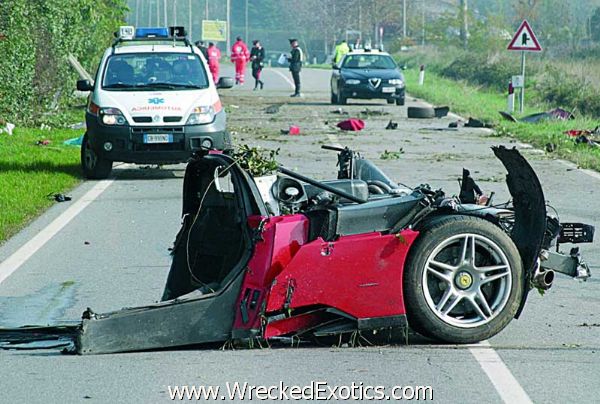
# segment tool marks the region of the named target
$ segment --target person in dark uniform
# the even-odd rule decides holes
[[[265,54],[265,50],[262,46],[259,40],[254,40],[250,55],[250,59],[252,63],[252,75],[255,80],[255,85],[254,90],[257,90],[260,84],[260,89],[262,90],[264,86],[264,83],[261,79],[261,74],[264,64]]]
[[[301,90],[301,83],[300,74],[304,57],[303,53],[300,47],[297,39],[290,39],[290,44],[292,48],[291,53],[291,57],[288,58],[289,68],[291,72],[295,87],[295,92],[290,97],[302,97]]]
[[[195,44],[200,50],[203,55],[208,62],[208,49],[204,41],[196,41]]]

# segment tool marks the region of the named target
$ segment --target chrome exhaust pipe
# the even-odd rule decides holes
[[[534,274],[532,281],[534,287],[544,290],[550,289],[553,283],[555,276],[555,270],[544,270],[539,265]]]

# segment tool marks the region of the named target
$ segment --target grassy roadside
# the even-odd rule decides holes
[[[444,78],[432,72],[427,72],[424,86],[418,86],[418,70],[410,69],[405,72],[408,92],[413,96],[424,99],[433,104],[450,106],[451,111],[463,116],[477,118],[496,125],[498,134],[509,135],[521,141],[526,142],[545,150],[547,144],[555,144],[556,150],[548,154],[557,158],[562,158],[573,162],[582,168],[589,168],[600,172],[600,148],[593,148],[583,144],[577,144],[563,132],[572,129],[593,129],[600,124],[600,120],[579,117],[575,120],[565,121],[549,121],[537,124],[513,123],[502,119],[498,112],[506,109],[506,97],[502,94],[476,86]],[[531,105],[525,109],[525,115],[550,109],[549,105]]]
[[[62,129],[42,130],[36,129],[16,128],[12,137],[4,133],[0,134],[0,244],[13,235],[26,224],[55,202],[46,197],[49,193],[63,193],[71,189],[81,181],[79,162],[79,147],[62,145],[65,140],[80,136],[84,130]],[[44,146],[36,145],[37,141],[50,140],[49,144]]]

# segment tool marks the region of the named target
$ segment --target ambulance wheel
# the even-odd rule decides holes
[[[453,215],[435,218],[419,227],[420,235],[411,248],[403,276],[405,304],[409,326],[424,336],[449,343],[473,343],[488,339],[503,330],[514,317],[519,307],[524,288],[522,264],[518,250],[508,235],[495,225],[483,219],[470,216]]]
[[[401,98],[397,98],[396,101],[396,105],[399,106],[404,106],[405,104],[405,98],[403,97]]]
[[[101,157],[92,146],[87,133],[86,133],[82,141],[81,152],[81,164],[83,172],[85,178],[90,179],[106,179],[110,174],[112,170],[112,161]]]
[[[339,106],[340,105],[346,105],[347,103],[347,98],[340,94],[340,95],[337,96]]]

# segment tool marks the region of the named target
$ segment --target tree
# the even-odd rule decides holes
[[[594,12],[590,19],[590,33],[592,40],[596,42],[600,42],[600,7],[597,7]]]
[[[468,38],[469,34],[468,29],[468,0],[460,0],[460,9],[459,13],[461,21],[461,25],[460,34],[462,45],[465,50],[468,48]]]

